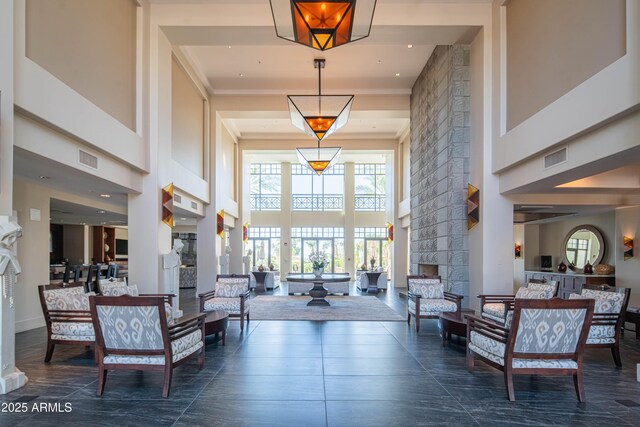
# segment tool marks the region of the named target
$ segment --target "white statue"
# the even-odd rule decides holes
[[[16,276],[21,273],[21,268],[16,255],[15,247],[15,243],[18,238],[22,236],[22,229],[18,224],[15,217],[4,216],[0,216],[0,274],[3,296],[9,299],[10,308],[14,309],[14,288],[16,281]]]
[[[229,274],[229,256],[232,251],[231,247],[230,246],[226,246],[225,250],[225,254],[219,256],[220,270],[220,274]]]
[[[173,247],[171,251],[163,256],[163,265],[166,291],[174,295],[173,301],[174,311],[179,312],[179,274],[181,262],[181,252],[185,244],[179,239],[174,239]]]
[[[243,273],[247,275],[250,274],[250,268],[252,251],[250,248],[247,252],[247,253],[248,254],[243,257],[243,269],[244,269]]]

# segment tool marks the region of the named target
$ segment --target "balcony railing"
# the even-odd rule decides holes
[[[295,211],[339,211],[343,209],[343,195],[311,195],[297,194],[292,196],[292,209]]]
[[[250,209],[253,211],[260,211],[281,210],[281,196],[279,195],[272,196],[266,195],[250,195]]]
[[[355,211],[385,211],[386,207],[386,195],[355,195]]]

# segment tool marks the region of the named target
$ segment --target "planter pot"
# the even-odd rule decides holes
[[[321,277],[324,271],[324,268],[319,268],[321,269],[314,269],[313,272],[314,275],[319,278],[320,277]]]

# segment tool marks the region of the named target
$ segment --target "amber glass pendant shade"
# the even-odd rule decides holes
[[[376,0],[270,0],[271,7],[277,36],[281,38],[302,44],[322,51],[365,38],[369,36],[376,4]]]
[[[300,163],[308,167],[312,171],[319,175],[330,168],[337,160],[341,152],[342,148],[340,147],[329,147],[321,148],[318,144],[318,148],[298,148],[296,149]]]
[[[290,118],[293,125],[307,134],[321,140],[343,127],[347,123],[352,105],[354,97],[353,95],[288,95],[288,99]]]

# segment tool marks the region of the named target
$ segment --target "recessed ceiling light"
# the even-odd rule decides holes
[[[239,77],[244,77],[244,74],[243,73],[239,73]]]
[[[230,49],[233,47],[230,45],[228,45],[228,48]]]
[[[51,177],[43,175],[40,175],[39,178],[45,180],[50,180],[51,178]]]
[[[382,61],[380,58],[377,62],[379,63],[377,64],[381,64],[382,62]]]
[[[186,218],[180,218],[181,220],[185,221],[188,219]]]
[[[105,225],[108,223],[105,222],[101,222],[101,225]]]
[[[104,214],[107,212],[103,210],[97,210],[96,212],[99,214]]]
[[[414,46],[412,44],[408,44],[407,47],[408,48],[410,49]]]
[[[400,73],[396,73],[395,76],[398,77],[400,76]]]
[[[83,225],[86,225],[86,222],[82,222],[79,224]]]
[[[101,196],[99,197],[105,198],[109,198],[112,196],[109,194],[104,193],[99,195]]]

